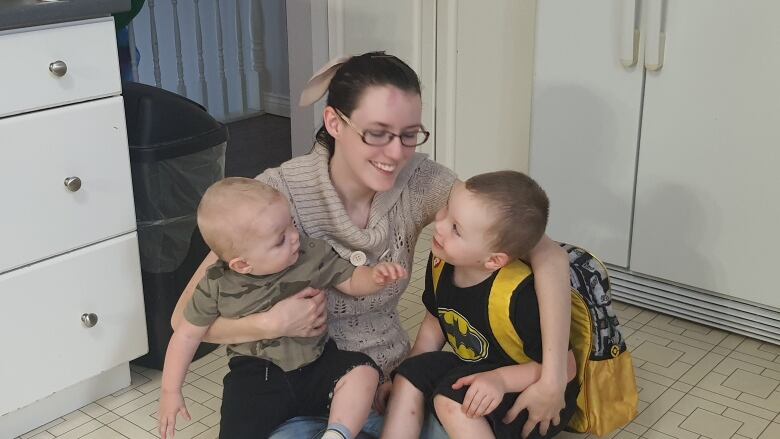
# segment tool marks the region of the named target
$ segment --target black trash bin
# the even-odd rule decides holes
[[[154,87],[136,83],[123,83],[123,90],[129,145],[149,345],[149,353],[133,361],[137,365],[158,369],[162,368],[168,343],[172,334],[170,318],[178,298],[193,274],[209,251],[201,236],[196,223],[196,210],[203,193],[212,183],[223,178],[225,153],[228,136],[226,127],[211,117],[202,106],[179,95]],[[215,349],[218,345],[202,343],[195,355],[197,359]]]

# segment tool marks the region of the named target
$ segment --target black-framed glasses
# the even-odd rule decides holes
[[[361,130],[354,125],[352,121],[339,110],[335,109],[338,116],[353,130],[360,136],[365,144],[372,146],[384,146],[390,143],[394,138],[398,137],[402,145],[406,147],[415,147],[425,143],[428,139],[430,135],[428,131],[421,129],[398,134],[382,129]]]

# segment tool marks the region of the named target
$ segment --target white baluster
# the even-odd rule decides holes
[[[222,99],[224,111],[223,119],[227,119],[229,112],[228,92],[223,49],[223,42],[222,25],[220,1],[216,1],[216,14],[218,59],[219,71],[221,83]]]
[[[205,74],[205,67],[203,49],[202,29],[199,8],[199,4],[200,0],[194,0],[194,4],[196,25],[197,64],[198,66],[199,81],[201,90],[202,98],[201,100],[204,107],[208,108],[208,95],[207,84]]]
[[[158,41],[155,16],[155,0],[146,0],[149,8],[150,19],[151,41],[155,83],[157,87],[161,87],[161,74],[159,60],[159,54]]]
[[[252,42],[252,53],[253,69],[257,74],[257,78],[260,94],[261,110],[265,111],[267,107],[265,100],[265,93],[268,83],[267,79],[268,77],[265,60],[265,50],[263,38],[264,23],[263,19],[262,0],[252,0],[250,5],[251,11],[251,25],[250,29]]]
[[[137,66],[138,60],[137,62],[136,44],[134,28],[132,21],[128,26],[128,35],[129,43],[130,59],[132,70],[132,80],[135,82],[139,82],[139,75]]]
[[[178,8],[178,0],[171,0],[174,16],[174,42],[176,54],[177,66],[177,92],[183,96],[187,96],[186,86],[184,79],[184,72],[182,56],[180,26]]]
[[[236,35],[238,62],[238,67],[240,78],[241,91],[242,109],[242,115],[248,114],[247,93],[246,74],[244,66],[243,38],[243,34],[241,18],[241,0],[236,0],[236,11],[235,15]]]

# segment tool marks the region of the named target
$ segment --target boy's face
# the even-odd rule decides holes
[[[247,243],[246,250],[240,258],[252,268],[246,272],[255,275],[263,275],[277,273],[296,263],[299,255],[299,233],[293,224],[287,201],[281,197],[276,197],[263,211],[252,224],[250,236],[245,237]]]
[[[494,209],[465,188],[463,182],[457,182],[451,192],[448,204],[437,213],[434,225],[434,234],[432,242],[432,253],[454,266],[495,269],[490,263],[492,257],[497,254],[489,247],[494,237],[488,232],[494,221]]]

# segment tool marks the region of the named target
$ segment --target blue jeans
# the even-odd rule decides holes
[[[327,423],[327,418],[323,417],[297,417],[287,421],[281,426],[273,432],[269,439],[305,439],[318,438],[321,433],[326,429]],[[380,438],[384,420],[383,416],[372,410],[363,428],[362,432],[357,438],[361,439]],[[433,415],[428,415],[423,425],[421,439],[447,439],[448,435]]]

